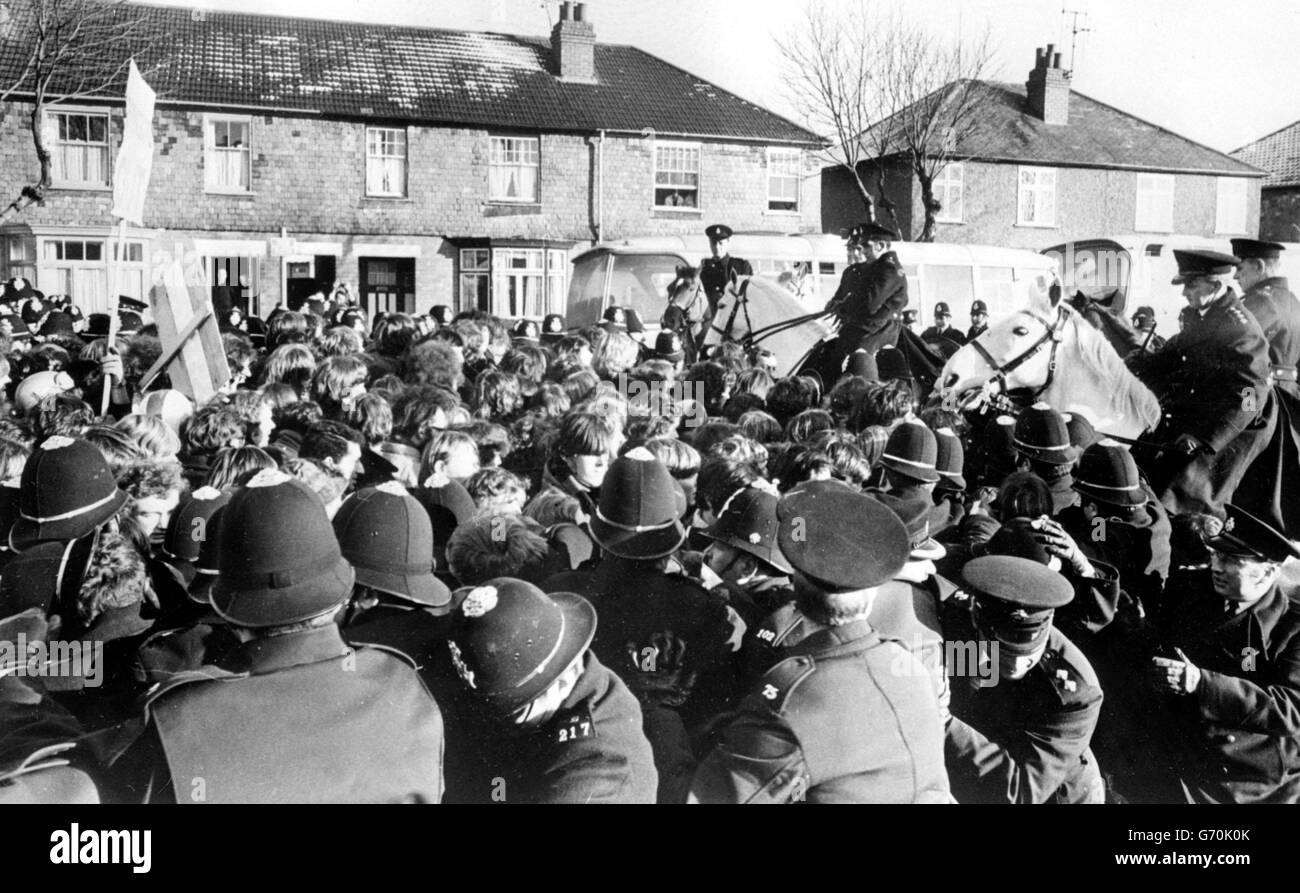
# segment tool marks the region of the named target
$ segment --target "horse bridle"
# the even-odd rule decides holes
[[[970,342],[980,356],[995,373],[985,385],[986,392],[993,399],[992,386],[996,385],[1005,394],[1007,376],[1041,352],[1050,342],[1051,348],[1046,379],[1043,384],[1032,390],[1030,396],[1031,402],[1035,400],[1051,386],[1057,366],[1057,351],[1062,339],[1067,313],[1064,305],[1058,305],[1056,319],[1051,320],[1031,310],[1019,311],[1034,319],[1044,326],[1044,334],[1021,353],[1002,364],[998,363],[981,342],[983,334]]]

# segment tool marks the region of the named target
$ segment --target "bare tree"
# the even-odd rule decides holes
[[[934,179],[958,156],[995,93],[984,81],[991,75],[992,54],[987,30],[976,41],[942,40],[921,28],[897,19],[882,41],[878,61],[886,105],[891,112],[863,137],[881,153],[905,157],[920,187],[924,221],[918,241],[934,240],[936,219],[943,206],[934,193]]]
[[[791,36],[776,41],[785,65],[785,81],[789,99],[804,112],[811,126],[830,137],[824,159],[848,172],[872,220],[880,218],[880,209],[898,226],[897,211],[886,190],[885,178],[889,161],[903,160],[920,185],[925,221],[918,240],[933,241],[936,215],[942,208],[932,189],[935,177],[960,154],[962,144],[978,121],[981,108],[993,93],[980,81],[992,75],[992,57],[988,33],[973,42],[943,38],[905,18],[901,10],[882,0],[860,0],[829,16],[824,4],[807,3],[801,27]]]
[[[828,143],[822,150],[822,162],[838,166],[850,177],[864,205],[868,220],[878,219],[878,204],[892,217],[897,218],[880,181],[878,185],[879,201],[865,179],[864,164],[876,159],[863,137],[884,108],[882,85],[872,61],[876,54],[877,33],[872,26],[872,8],[864,1],[846,9],[840,17],[826,16],[824,5],[809,2],[805,5],[803,19],[794,31],[776,41],[783,64],[783,78],[788,98],[812,129],[828,137]]]
[[[123,0],[20,0],[8,4],[9,19],[4,25],[19,41],[24,53],[17,75],[0,93],[0,104],[13,97],[32,103],[28,124],[40,169],[37,180],[22,187],[19,194],[0,216],[43,202],[52,185],[52,158],[44,127],[46,109],[49,103],[119,96],[130,61],[129,50],[143,25],[142,14]]]

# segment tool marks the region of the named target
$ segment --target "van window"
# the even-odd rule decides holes
[[[921,284],[925,302],[931,305],[939,301],[947,302],[952,308],[967,307],[974,297],[973,288],[973,267],[958,265],[940,265],[926,264],[921,269]]]
[[[1016,309],[1016,301],[1014,269],[1010,267],[981,267],[979,275],[980,297],[989,307],[991,316],[996,316],[1009,313]]]
[[[621,306],[634,308],[648,327],[657,326],[667,305],[667,289],[676,277],[676,267],[684,261],[674,255],[615,255],[610,287],[608,306]]]
[[[570,283],[566,312],[566,327],[578,328],[599,322],[602,316],[604,279],[609,259],[608,254],[602,252],[589,255],[575,262]]]

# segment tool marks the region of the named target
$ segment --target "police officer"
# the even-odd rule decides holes
[[[793,580],[800,611],[811,626],[810,634],[787,652],[787,656],[759,678],[722,733],[720,741],[699,766],[690,790],[692,802],[760,803],[813,802],[949,802],[939,707],[931,680],[924,667],[900,643],[882,638],[868,620],[879,587],[902,569],[909,552],[908,532],[895,514],[878,501],[844,486],[807,486],[790,491],[778,504],[779,544],[794,570]],[[860,536],[859,530],[872,530],[872,538]]]
[[[1300,474],[1300,385],[1297,381],[1297,365],[1300,361],[1300,300],[1289,290],[1287,280],[1277,275],[1283,245],[1246,239],[1233,239],[1233,251],[1242,261],[1235,278],[1243,290],[1242,302],[1260,324],[1269,346],[1270,379],[1277,404],[1277,430],[1248,480],[1244,481],[1234,497],[1235,502],[1261,515],[1270,523],[1291,536],[1300,536],[1300,509],[1295,500],[1284,497],[1284,485]]]
[[[901,328],[900,315],[908,302],[907,281],[897,256],[891,249],[892,242],[898,240],[898,234],[878,223],[872,222],[854,227],[849,234],[849,242],[862,248],[863,261],[846,267],[838,288],[827,307],[839,319],[841,327],[831,355],[831,377],[838,379],[847,359],[848,370],[871,380],[879,379],[874,355],[883,347],[895,345]]]
[[[1209,539],[1212,567],[1179,597],[1167,592],[1168,607],[1162,619],[1164,647],[1149,662],[1148,678],[1164,711],[1158,726],[1164,733],[1160,754],[1178,777],[1174,795],[1191,803],[1300,803],[1300,604],[1296,585],[1280,578],[1280,563],[1300,556],[1300,549],[1268,524],[1230,504],[1221,533]]]
[[[945,601],[942,618],[952,695],[946,750],[953,793],[959,802],[1062,803],[1102,803],[1105,786],[1089,746],[1101,709],[1102,692],[1093,669],[1081,652],[1053,624],[1053,611],[1073,599],[1071,583],[1050,568],[1026,557],[990,555],[970,560],[962,570],[964,592]]]
[[[1156,324],[1154,309],[1146,304],[1137,308],[1132,317],[1132,325],[1141,335],[1141,349],[1145,352],[1154,352],[1160,350],[1164,345],[1165,339],[1155,334]]]
[[[964,339],[966,343],[972,341],[987,330],[989,317],[986,303],[982,300],[974,300],[971,306],[970,313],[971,325],[966,334]]]
[[[1175,250],[1179,273],[1171,282],[1182,285],[1188,305],[1186,326],[1155,354],[1130,353],[1127,361],[1134,373],[1158,395],[1164,415],[1151,440],[1165,443],[1164,449],[1144,448],[1136,458],[1170,512],[1220,512],[1270,432],[1255,423],[1265,405],[1269,384],[1268,346],[1261,327],[1225,282],[1238,262],[1235,257],[1208,250]],[[1130,347],[1141,347],[1134,332]]]
[[[643,447],[636,447],[614,462],[606,475],[588,528],[602,555],[595,570],[564,572],[544,581],[544,590],[573,592],[592,602],[601,620],[591,651],[624,680],[641,704],[660,779],[660,800],[678,802],[684,799],[692,762],[688,734],[722,709],[722,702],[732,695],[734,684],[726,672],[730,656],[739,649],[744,625],[719,594],[705,590],[699,583],[681,574],[667,572],[668,559],[686,540],[687,530],[682,521],[686,499],[665,466]]]
[[[753,270],[749,262],[743,259],[730,256],[729,247],[733,233],[732,229],[724,224],[715,224],[706,228],[705,233],[709,240],[711,256],[703,260],[698,274],[710,306],[710,313],[716,312],[718,304],[728,286],[736,283],[741,276],[753,276]]]
[[[302,482],[270,468],[255,475],[222,510],[218,578],[209,598],[218,613],[242,629],[244,644],[200,672],[175,676],[148,698],[146,733],[124,760],[148,772],[133,793],[143,800],[168,802],[440,802],[442,792],[443,725],[440,711],[408,660],[389,651],[348,647],[334,619],[352,592],[355,572],[342,555],[320,498]]]
[[[1277,275],[1283,246],[1277,243],[1245,239],[1232,239],[1233,253],[1242,260],[1234,277],[1243,290],[1241,301],[1259,323],[1269,344],[1270,377],[1276,390],[1288,392],[1300,406],[1300,387],[1297,383],[1297,365],[1300,361],[1300,301],[1289,289],[1287,279]]]
[[[949,305],[945,302],[937,302],[934,308],[934,324],[923,331],[921,336],[923,341],[930,342],[936,342],[943,338],[960,346],[966,343],[966,339],[962,332],[951,325],[952,315]]]
[[[1063,415],[1045,403],[1039,401],[1020,414],[1016,421],[1013,436],[1013,443],[1018,454],[1021,468],[1032,471],[1047,483],[1052,493],[1053,516],[1079,500],[1073,488],[1072,468],[1080,453],[1071,443],[1067,424]]]
[[[454,615],[447,646],[461,694],[448,704],[447,802],[570,803],[654,803],[658,779],[649,744],[642,731],[642,716],[637,702],[617,675],[605,668],[589,648],[598,624],[592,604],[572,592],[544,593],[531,583],[511,578],[496,578],[467,592]]]

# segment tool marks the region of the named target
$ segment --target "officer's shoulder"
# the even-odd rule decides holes
[[[778,713],[783,712],[803,683],[815,674],[817,664],[815,659],[807,655],[795,655],[782,660],[769,669],[759,680],[757,687],[757,697]]]
[[[204,683],[221,683],[232,682],[250,678],[249,673],[236,673],[213,666],[205,666],[198,669],[173,674],[166,681],[158,683],[144,694],[144,706],[147,712],[160,700],[173,695],[180,690],[190,693],[197,691],[196,687]]]
[[[397,648],[390,646],[371,642],[363,644],[352,644],[352,647],[360,657],[383,657],[394,658],[401,663],[413,669],[418,669],[418,665],[409,655]]]
[[[1038,664],[1063,705],[1087,703],[1098,698],[1101,693],[1100,683],[1093,668],[1081,651],[1060,632],[1053,629],[1047,648]]]
[[[1243,300],[1234,294],[1223,305],[1223,314],[1230,323],[1238,328],[1248,328],[1254,319],[1245,306]]]

